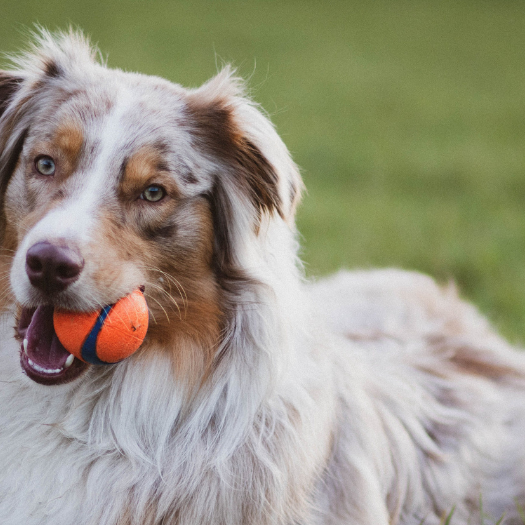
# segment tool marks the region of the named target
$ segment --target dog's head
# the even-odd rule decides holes
[[[95,61],[94,52],[81,35],[71,33],[53,37],[44,33],[29,53],[22,55],[13,71],[0,72],[0,170],[2,261],[4,273],[10,272],[11,296],[19,311],[17,331],[22,342],[30,328],[36,343],[21,351],[22,368],[31,379],[44,384],[59,384],[78,378],[89,366],[63,352],[52,327],[53,308],[90,312],[113,303],[143,285],[150,313],[150,327],[141,353],[163,350],[178,353],[173,361],[187,373],[201,376],[224,334],[234,295],[259,272],[266,273],[283,237],[276,231],[293,231],[293,216],[301,186],[299,174],[280,138],[264,115],[243,94],[242,83],[227,69],[199,89],[187,90],[162,79],[108,69]]]

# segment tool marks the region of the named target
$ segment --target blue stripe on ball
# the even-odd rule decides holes
[[[108,305],[102,309],[92,329],[85,340],[81,349],[81,356],[84,361],[93,364],[101,365],[114,364],[105,362],[99,359],[96,352],[96,346],[98,335],[102,328],[106,319],[114,305]]]

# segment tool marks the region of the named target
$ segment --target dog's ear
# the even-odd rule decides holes
[[[5,175],[9,162],[6,162],[7,158],[7,147],[12,130],[12,119],[6,115],[5,118],[2,118],[10,106],[14,97],[21,88],[24,80],[22,76],[14,73],[0,70],[0,157],[3,161],[0,167],[0,172]]]
[[[11,104],[13,99],[21,88],[23,84],[23,76],[4,71],[0,71],[0,199],[2,203],[7,186],[11,175],[14,170],[20,154],[27,132],[27,128],[15,130],[13,126],[13,120],[8,118],[3,118]],[[2,204],[0,207],[0,246],[4,247],[5,238],[4,240],[5,221]]]
[[[244,82],[239,78],[234,76],[234,72],[230,67],[226,67],[215,77],[198,89],[191,92],[188,97],[188,108],[197,142],[211,153],[214,159],[221,159],[227,167],[238,191],[244,191],[258,214],[278,214],[285,220],[293,219],[294,212],[302,189],[302,183],[297,167],[291,159],[288,151],[269,120],[255,104],[245,96]]]
[[[235,243],[241,243],[249,230],[257,235],[264,221],[281,220],[293,227],[294,214],[303,187],[299,172],[288,151],[269,120],[255,104],[245,96],[243,81],[234,76],[231,68],[228,67],[200,88],[189,93],[187,100],[188,119],[197,147],[204,151],[217,166],[211,198],[216,238],[226,262],[234,257]]]
[[[4,71],[0,70],[0,119],[8,105],[10,100],[20,87],[23,80],[23,77]]]

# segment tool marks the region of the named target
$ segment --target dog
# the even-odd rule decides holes
[[[525,358],[492,329],[474,307],[460,300],[454,286],[440,287],[428,276],[394,269],[342,272],[319,282],[306,282],[299,258],[294,215],[303,189],[299,171],[268,118],[246,95],[242,81],[228,67],[200,88],[187,89],[162,79],[106,68],[81,32],[42,32],[28,50],[15,58],[12,69],[0,72],[0,160],[2,296],[0,391],[0,524],[13,525],[436,525],[449,515],[455,524],[478,523],[488,515],[516,525],[525,499]],[[57,338],[52,322],[54,309],[89,313],[117,301],[142,285],[150,316],[147,337],[137,352],[115,365],[90,365],[69,354]]]

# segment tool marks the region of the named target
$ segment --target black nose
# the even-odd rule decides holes
[[[84,266],[84,262],[78,250],[69,247],[61,246],[57,246],[48,242],[39,242],[34,245],[27,251],[26,258],[26,272],[32,285],[47,293],[54,293],[62,291],[77,280]]]

